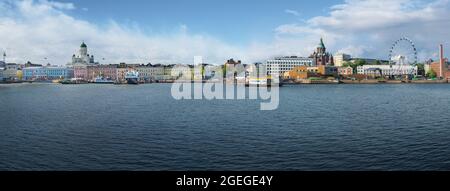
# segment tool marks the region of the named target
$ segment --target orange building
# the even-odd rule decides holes
[[[442,76],[441,73],[441,66],[440,62],[434,62],[430,64],[430,69],[434,72],[436,73],[436,77],[439,78],[450,78],[450,72],[448,68],[448,64],[444,63],[442,69]]]
[[[450,78],[449,66],[447,63],[448,61],[449,60],[444,58],[444,49],[442,43],[439,47],[439,61],[434,63],[430,64],[430,69],[436,73],[436,77],[440,79],[446,79]]]
[[[338,74],[338,70],[337,68],[333,66],[328,66],[323,65],[319,66],[315,66],[313,67],[305,66],[300,66],[296,67],[290,71],[285,73],[283,77],[286,79],[307,79],[311,77],[321,77],[332,76],[336,77]]]
[[[349,76],[353,75],[353,68],[351,67],[338,67],[338,74],[341,76]]]

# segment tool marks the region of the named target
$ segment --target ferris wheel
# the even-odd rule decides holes
[[[407,37],[402,37],[393,43],[389,52],[389,63],[392,69],[394,69],[393,75],[411,74],[415,71],[404,71],[409,69],[410,68],[406,66],[414,65],[418,63],[418,55],[416,47],[413,41],[411,40]]]
[[[389,60],[391,65],[394,64],[409,64],[407,65],[416,64],[418,61],[417,50],[415,45],[414,42],[407,37],[402,37],[393,43],[390,50],[389,55]]]

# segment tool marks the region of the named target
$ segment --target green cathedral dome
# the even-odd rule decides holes
[[[320,42],[318,45],[319,48],[321,48],[325,49],[325,46],[322,38],[321,37]]]

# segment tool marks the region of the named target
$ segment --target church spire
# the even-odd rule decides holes
[[[318,47],[320,48],[324,48],[325,50],[325,45],[324,44],[322,36],[320,39],[320,42]]]

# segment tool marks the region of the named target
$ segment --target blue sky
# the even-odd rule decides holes
[[[193,56],[203,56],[206,63],[221,64],[230,58],[240,59],[245,63],[262,62],[275,56],[309,56],[315,49],[322,36],[330,53],[346,53],[356,57],[387,59],[391,43],[405,36],[413,40],[418,50],[419,61],[437,58],[437,46],[444,43],[446,54],[450,54],[450,35],[450,0],[276,0],[151,0],[0,0],[0,36],[5,37],[0,44],[0,50],[7,51],[8,61],[22,63],[28,61],[39,63],[44,62],[43,57],[53,64],[63,65],[70,61],[71,56],[77,52],[82,40],[88,44],[90,53],[105,64],[122,62],[135,63],[192,63]]]
[[[273,35],[275,28],[280,25],[293,22],[298,22],[316,16],[327,14],[327,10],[333,5],[344,2],[336,0],[309,1],[289,0],[281,0],[277,1],[271,0],[149,0],[93,0],[64,0],[61,2],[75,3],[78,8],[86,11],[74,10],[69,12],[69,14],[79,18],[85,19],[98,24],[103,24],[111,19],[123,24],[138,25],[149,34],[154,33],[164,33],[171,30],[180,25],[187,25],[191,33],[207,33],[218,37],[224,40],[240,44],[244,44],[254,40],[269,40]]]

